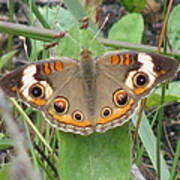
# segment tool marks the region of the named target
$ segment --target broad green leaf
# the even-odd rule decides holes
[[[64,2],[68,9],[78,21],[84,17],[88,15],[87,14],[85,10],[82,6],[78,0],[72,0],[74,1],[70,0],[64,0]]]
[[[144,24],[142,15],[137,13],[131,13],[133,14],[129,14],[121,18],[118,22],[113,25],[109,32],[109,36],[108,38],[112,40],[116,40],[128,42],[135,43],[141,43],[143,33],[144,29]]]
[[[57,48],[58,57],[59,56],[64,56],[73,58],[78,59],[80,58],[80,54],[84,48],[88,48],[92,53],[92,57],[96,57],[106,51],[105,50],[104,46],[96,40],[94,38],[94,33],[89,29],[80,29],[79,26],[75,25],[69,31],[67,36],[63,38],[62,42],[61,42]]]
[[[169,41],[171,45],[172,49],[179,50],[180,50],[180,26],[179,22],[180,18],[180,5],[177,5],[172,11],[169,18],[168,25],[168,30],[167,34],[169,39]]]
[[[119,0],[119,2],[123,4],[128,11],[134,12],[138,12],[142,11],[145,7],[147,3],[147,0]]]
[[[84,17],[88,17],[90,16],[88,12],[87,14],[87,11],[85,11],[89,9],[91,12],[94,8],[94,6],[90,6],[86,8],[86,10],[85,9],[84,7],[83,9],[83,5],[87,4],[83,1],[79,0],[64,0],[64,4],[65,4],[67,8],[76,19],[78,21],[84,18]],[[89,27],[94,31],[96,31],[96,28],[94,24],[89,17]],[[99,3],[100,4],[99,0],[95,0],[97,1],[95,2],[94,0],[94,3]],[[100,0],[101,1],[103,0]]]
[[[2,150],[13,147],[14,144],[12,140],[10,139],[0,139],[0,150]]]
[[[82,3],[83,5],[83,1],[75,0],[71,1],[73,0],[64,0],[64,2],[67,8],[76,19],[78,21],[84,18],[84,17],[88,17],[89,16],[85,9],[84,7],[83,9]],[[89,27],[94,31],[96,31],[96,28],[94,24],[91,20],[90,18],[89,20]],[[92,6],[91,8],[93,8]]]
[[[148,98],[147,104],[146,102],[146,105],[148,108],[158,106],[160,103],[161,99],[161,95],[154,93]],[[177,96],[170,95],[166,95],[164,99],[164,103],[167,104],[167,103],[180,102],[180,98],[175,97]]]
[[[60,159],[57,166],[59,169],[60,175],[62,180],[68,180],[73,178],[73,180],[111,180],[109,179],[116,180],[130,180],[131,158],[131,141],[129,131],[128,123],[120,127],[119,127],[102,134],[98,133],[93,134],[89,136],[85,136],[75,135],[68,133],[59,132],[60,139],[59,144],[60,147],[59,154]]]
[[[77,24],[78,21],[75,18],[70,12],[71,11],[69,11],[64,8],[62,8],[58,6],[50,8],[48,8],[48,11],[46,7],[40,8],[39,9],[41,13],[45,16],[48,23],[51,27],[51,29],[54,29],[64,31],[69,29],[72,25]]]
[[[165,103],[180,102],[180,83],[177,81],[169,83],[168,88],[166,91],[166,95],[164,100],[164,104]],[[145,104],[149,107],[151,107],[158,106],[160,104],[161,98],[161,87],[158,87],[148,98],[147,104]]]

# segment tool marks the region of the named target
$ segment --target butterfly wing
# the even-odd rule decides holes
[[[78,62],[72,59],[66,58],[55,59],[50,61],[44,61],[24,66],[6,75],[0,79],[0,87],[5,91],[7,95],[21,99],[28,104],[42,111],[49,122],[54,126],[66,132],[72,132],[77,134],[86,135],[93,133],[94,131],[103,132],[114,127],[124,124],[130,117],[137,106],[139,100],[146,95],[159,83],[174,76],[178,67],[178,63],[174,60],[163,56],[147,53],[127,52],[125,53],[113,52],[104,55],[97,59],[95,66],[95,76],[91,79],[87,72],[82,76],[82,68]]]
[[[97,84],[96,90],[97,88],[96,99],[96,109],[95,113],[96,125],[96,132],[103,132],[107,131],[107,130],[123,124],[128,120],[133,113],[137,105],[137,99],[126,90],[122,84],[112,80],[110,76],[105,73],[100,71],[98,76],[97,79]]]
[[[0,79],[0,86],[5,92],[9,96],[21,99],[24,102],[39,110],[43,112],[47,121],[53,126],[62,130],[66,132],[71,132],[85,135],[89,134],[93,132],[92,127],[91,119],[86,104],[85,92],[84,83],[83,79],[81,78],[79,62],[75,60],[67,58],[62,58],[51,60],[38,62],[27,65],[7,74]]]
[[[66,77],[72,77],[74,73],[78,70],[78,66],[76,61],[71,59],[66,58],[63,58],[59,59],[53,59],[46,61],[40,61],[36,63],[32,63],[19,68],[14,71],[7,74],[3,76],[0,80],[0,86],[8,96],[22,99],[24,102],[38,109],[41,109],[46,105],[53,94],[54,90],[58,87],[62,86],[69,81],[71,80]],[[59,79],[56,78],[59,77]]]
[[[113,78],[116,82],[120,83],[126,88],[133,94],[137,97],[139,98],[143,97],[149,93],[156,85],[166,80],[173,78],[177,71],[179,65],[177,61],[174,59],[158,54],[152,53],[148,53],[131,51],[129,52],[124,52],[122,53],[118,52],[114,52],[108,53],[103,56],[99,58],[97,63],[100,69],[107,74]]]
[[[98,74],[96,82],[97,89],[96,104],[96,131],[103,132],[113,127],[122,125],[128,120],[136,108],[138,103],[140,99],[144,97],[158,84],[165,80],[173,77],[177,71],[178,63],[173,59],[164,56],[151,53],[144,53],[134,52],[114,52],[108,53],[98,58],[96,63]]]
[[[72,79],[61,88],[58,88],[51,99],[48,104],[43,111],[49,122],[54,126],[65,132],[71,132],[77,134],[86,135],[90,134],[94,131],[93,128],[93,124],[90,112],[89,111],[85,90],[85,84],[82,77],[79,70],[78,72],[74,74]]]

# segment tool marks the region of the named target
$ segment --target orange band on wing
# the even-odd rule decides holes
[[[134,105],[134,100],[132,99],[130,99],[129,103],[125,106],[121,108],[117,108],[119,109],[113,111],[112,115],[111,115],[108,117],[104,118],[100,118],[97,120],[97,124],[105,124],[112,121],[116,119],[118,119],[122,117],[124,115],[130,110],[131,110],[133,105]]]
[[[167,73],[167,71],[163,70],[159,71],[158,74],[159,76],[163,75]]]
[[[137,88],[133,90],[135,94],[139,95],[140,94],[144,93],[144,92],[149,90],[149,87],[148,89],[146,85],[145,87]]]
[[[63,69],[63,63],[59,61],[56,61],[54,64],[54,69],[57,71],[59,71]]]
[[[11,91],[15,92],[19,89],[15,86],[13,86],[11,89]]]
[[[46,104],[47,101],[43,99],[32,99],[31,102],[36,105],[38,106],[42,106]]]
[[[68,124],[75,126],[82,127],[88,127],[92,125],[89,121],[85,120],[87,121],[78,122],[73,119],[70,115],[59,115],[51,109],[49,109],[48,112],[52,117],[53,119],[61,123]]]
[[[43,70],[45,74],[50,74],[51,72],[50,64],[48,63],[44,63],[43,66]]]
[[[128,65],[132,63],[132,58],[129,54],[125,54],[123,63],[124,65]]]
[[[116,55],[112,55],[114,56],[111,56],[111,64],[117,65],[118,64],[121,62],[120,56]]]

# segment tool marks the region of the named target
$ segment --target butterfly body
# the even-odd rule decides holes
[[[86,105],[89,112],[89,119],[94,119],[95,104],[96,98],[96,83],[97,69],[96,69],[94,61],[91,56],[91,52],[86,49],[85,49],[81,55],[80,65],[81,77],[83,80],[84,88],[83,86],[84,91],[84,95],[86,98]]]
[[[80,61],[64,57],[56,59],[56,58],[46,61],[42,61],[24,66],[2,77],[0,81],[0,86],[9,96],[19,98],[36,109],[42,111],[46,119],[53,126],[58,128],[63,131],[84,135],[88,135],[94,132],[104,132],[117,126],[120,126],[127,122],[136,108],[140,99],[148,95],[155,86],[165,80],[172,78],[177,71],[179,64],[173,59],[157,54],[131,51],[127,52],[118,52],[120,51],[109,52],[93,60],[90,50],[84,49],[81,55]]]

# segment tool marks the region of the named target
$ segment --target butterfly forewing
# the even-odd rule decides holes
[[[53,93],[58,84],[59,88],[62,84],[63,83],[58,83],[58,80],[54,79],[55,75],[57,78],[57,74],[59,74],[58,77],[60,77],[59,81],[65,81],[65,77],[64,79],[65,74],[69,76],[73,76],[74,73],[77,69],[77,63],[72,60],[68,60],[67,58],[63,58],[61,59],[56,59],[44,61],[41,61],[36,63],[32,63],[19,68],[14,71],[7,74],[3,76],[0,80],[0,86],[5,92],[8,96],[22,99],[24,102],[36,108],[40,109],[45,105],[47,104],[49,99],[53,96]]]

